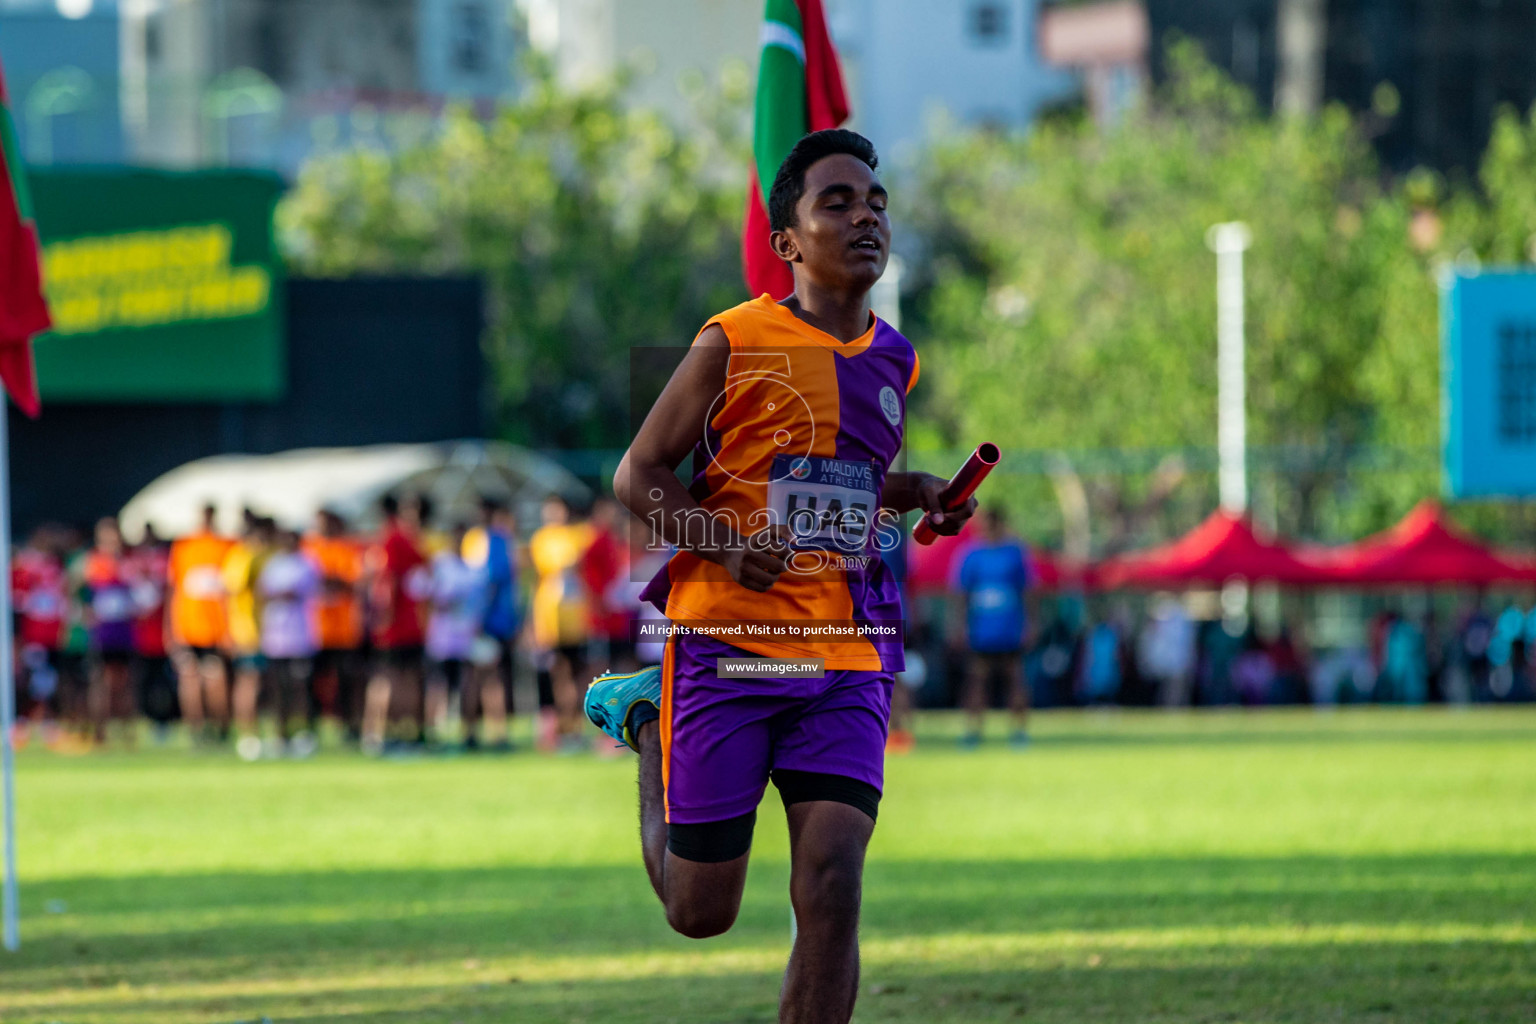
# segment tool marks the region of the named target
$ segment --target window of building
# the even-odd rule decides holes
[[[1009,9],[1005,4],[996,2],[982,2],[973,4],[969,10],[968,23],[968,32],[973,44],[980,46],[999,46],[1006,44],[1009,27],[1008,23]]]
[[[1500,325],[1498,355],[1498,428],[1501,440],[1512,445],[1528,445],[1536,440],[1536,323],[1508,321]]]
[[[270,12],[257,23],[255,37],[256,67],[273,80],[283,80],[286,76],[285,58],[286,52],[283,37],[274,12]]]
[[[451,39],[451,59],[454,70],[462,73],[475,74],[484,72],[489,65],[490,23],[488,13],[483,4],[475,2],[463,2],[455,5],[452,10]]]
[[[150,14],[144,20],[144,50],[146,63],[156,63],[161,57],[161,14]]]

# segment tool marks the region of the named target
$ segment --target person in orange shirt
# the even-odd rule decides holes
[[[194,737],[206,736],[206,727],[211,723],[222,737],[227,736],[229,725],[228,678],[222,650],[226,640],[225,589],[221,567],[232,543],[215,532],[216,506],[209,504],[203,508],[201,528],[173,543],[166,572],[170,591],[167,646],[177,671],[182,714]]]
[[[364,678],[361,652],[364,626],[360,587],[363,570],[363,555],[360,545],[347,535],[347,524],[335,510],[323,509],[316,516],[316,531],[307,539],[304,550],[318,565],[322,579],[320,596],[313,606],[315,636],[320,648],[316,658],[311,709],[329,705],[342,724],[349,740],[355,743],[360,735]]]

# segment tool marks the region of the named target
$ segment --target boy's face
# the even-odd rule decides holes
[[[891,231],[887,210],[887,194],[874,172],[864,162],[849,154],[835,154],[819,160],[806,170],[804,192],[796,207],[797,224],[771,236],[776,253],[799,266],[803,274],[818,285],[840,289],[869,290],[882,275],[889,257]]]

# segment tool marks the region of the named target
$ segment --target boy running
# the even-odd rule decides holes
[[[954,533],[975,507],[942,513],[938,476],[890,471],[901,445],[906,395],[919,374],[911,343],[871,313],[869,294],[889,259],[890,226],[873,146],[853,132],[834,130],[804,136],[783,163],[770,190],[771,244],[794,271],[795,293],[780,303],[765,294],[707,322],[648,416],[615,475],[615,495],[679,551],[645,591],[673,622],[706,627],[714,636],[687,630],[669,640],[661,668],[596,680],[585,703],[589,719],[640,753],[641,837],[647,871],[674,930],[698,939],[727,931],[739,908],[758,802],[771,778],[785,803],[791,843],[791,892],[797,931],[781,996],[780,1021],[846,1023],[852,1014],[858,979],[857,932],[864,856],[880,800],[892,675],[901,668],[900,600],[895,581],[876,552],[877,512],[923,509],[940,533]],[[721,668],[721,658],[817,658],[825,672],[809,677],[752,678]],[[851,624],[897,629],[835,641],[805,637],[805,629]],[[691,450],[696,456],[691,488],[680,484],[673,471]],[[747,627],[785,630],[764,638]],[[880,545],[893,540],[888,521]]]

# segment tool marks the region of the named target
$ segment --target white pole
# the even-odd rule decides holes
[[[3,944],[6,951],[16,952],[19,948],[19,912],[17,887],[13,731],[15,712],[14,654],[12,628],[10,548],[10,500],[9,496],[8,403],[0,391],[0,773],[3,777],[3,839],[4,851],[3,908]]]
[[[1223,510],[1239,514],[1246,511],[1248,503],[1246,464],[1246,419],[1245,406],[1243,253],[1252,241],[1248,227],[1238,221],[1213,225],[1207,233],[1207,244],[1217,255],[1218,416],[1219,498]]]

